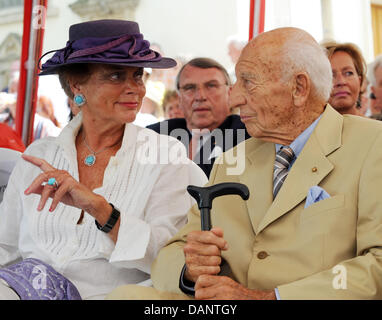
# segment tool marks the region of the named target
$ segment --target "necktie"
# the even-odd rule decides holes
[[[191,140],[189,144],[189,158],[192,160],[196,160],[197,163],[199,163],[197,161],[203,161],[199,158],[200,159],[195,159],[195,156],[199,153],[201,148],[202,148],[204,142],[207,139],[210,132],[208,129],[193,129],[192,132],[192,136]]]
[[[288,169],[292,160],[294,159],[294,154],[293,150],[289,147],[283,147],[277,152],[274,166],[273,185],[273,197],[275,198],[280,189],[283,184],[286,177],[288,173]]]

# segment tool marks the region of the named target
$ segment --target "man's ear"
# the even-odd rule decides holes
[[[306,102],[307,101],[310,94],[311,88],[311,81],[309,76],[305,73],[298,73],[295,78],[295,81],[293,91],[293,100],[295,105],[298,106],[303,106]]]

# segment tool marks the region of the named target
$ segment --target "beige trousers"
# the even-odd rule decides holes
[[[192,300],[193,298],[184,294],[179,294],[175,293],[158,291],[158,290],[152,287],[147,287],[135,285],[127,285],[116,288],[105,298],[108,300]]]
[[[13,289],[12,290],[4,280],[0,279],[0,300],[20,300],[20,298]]]

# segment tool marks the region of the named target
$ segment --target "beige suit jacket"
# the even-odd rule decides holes
[[[224,182],[238,182],[246,184],[251,192],[247,202],[236,196],[225,196],[214,199],[211,216],[213,225],[224,229],[224,238],[228,241],[229,249],[221,253],[225,263],[222,272],[250,289],[269,289],[278,288],[281,299],[382,299],[382,122],[349,115],[342,116],[328,105],[322,117],[291,169],[276,199],[272,199],[272,180],[276,145],[252,138],[245,142],[245,170],[240,176],[227,175],[227,163],[216,164],[211,174],[209,185]],[[195,205],[188,214],[189,222],[160,252],[152,268],[152,279],[156,289],[179,293],[179,276],[184,263],[183,247],[186,235],[190,230],[200,230],[199,210]],[[331,197],[315,203],[304,209],[307,193],[312,186],[321,186]]]

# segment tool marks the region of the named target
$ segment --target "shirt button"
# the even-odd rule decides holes
[[[257,255],[258,259],[264,259],[268,256],[270,255],[265,251],[260,251]]]

